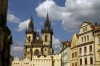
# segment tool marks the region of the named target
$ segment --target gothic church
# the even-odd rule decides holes
[[[48,14],[47,15],[46,19],[44,23],[44,27],[41,29],[42,39],[41,38],[38,32],[34,31],[34,23],[31,15],[30,21],[28,27],[29,28],[25,31],[26,37],[26,44],[24,45],[23,58],[24,59],[25,58],[29,58],[31,61],[33,56],[38,56],[38,57],[42,55],[47,56],[47,55],[51,55],[55,52],[54,51],[52,48],[52,41],[53,29],[51,27],[51,23],[49,19]]]

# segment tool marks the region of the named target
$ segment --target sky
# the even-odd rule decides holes
[[[11,54],[12,56],[22,58],[23,50],[23,48],[25,44],[25,33],[26,27],[27,27],[30,20],[30,16],[32,15],[35,26],[34,25],[35,30],[39,32],[41,36],[41,27],[45,25],[44,24],[46,17],[47,13],[49,14],[49,18],[51,22],[53,29],[53,31],[54,35],[52,36],[53,42],[52,41],[53,48],[55,53],[60,53],[61,46],[61,42],[64,41],[71,41],[72,36],[75,32],[76,33],[78,34],[79,30],[79,26],[85,21],[91,22],[93,25],[95,21],[96,22],[99,24],[100,24],[100,0],[9,0],[8,5],[8,11],[7,20],[7,24],[12,33],[13,39],[13,45],[11,47]]]

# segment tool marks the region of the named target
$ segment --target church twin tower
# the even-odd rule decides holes
[[[45,55],[43,56],[52,55],[54,51],[53,52],[52,45],[52,41],[53,29],[51,29],[51,22],[49,20],[48,13],[44,24],[44,28],[41,29],[42,36],[42,40],[41,38],[39,34],[39,33],[34,31],[34,23],[31,15],[30,21],[28,27],[29,28],[25,31],[26,35],[26,44],[24,45],[23,58],[28,58],[32,60],[33,55],[34,56],[38,56]]]

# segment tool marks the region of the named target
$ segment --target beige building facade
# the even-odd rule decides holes
[[[77,55],[78,53],[78,35],[77,34],[73,34],[71,44],[71,66],[78,66],[78,59],[77,61],[78,57]]]
[[[95,24],[95,30],[93,31],[94,39],[94,46],[95,50],[94,48],[95,54],[95,60],[94,58],[95,62],[95,66],[100,66],[100,25]]]
[[[94,56],[94,40],[93,33],[92,35],[94,28],[95,30],[95,26],[93,25],[89,22],[85,22],[87,21],[83,22],[80,26],[79,37],[78,43],[79,41],[78,46],[78,66],[94,66],[95,62],[94,61],[95,57]]]

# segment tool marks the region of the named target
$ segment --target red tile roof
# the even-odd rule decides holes
[[[92,30],[96,29],[95,28],[95,26],[93,25],[91,25]]]
[[[64,42],[60,42],[65,45],[66,45],[66,46],[71,44],[71,40],[70,42],[66,41],[62,41]]]

